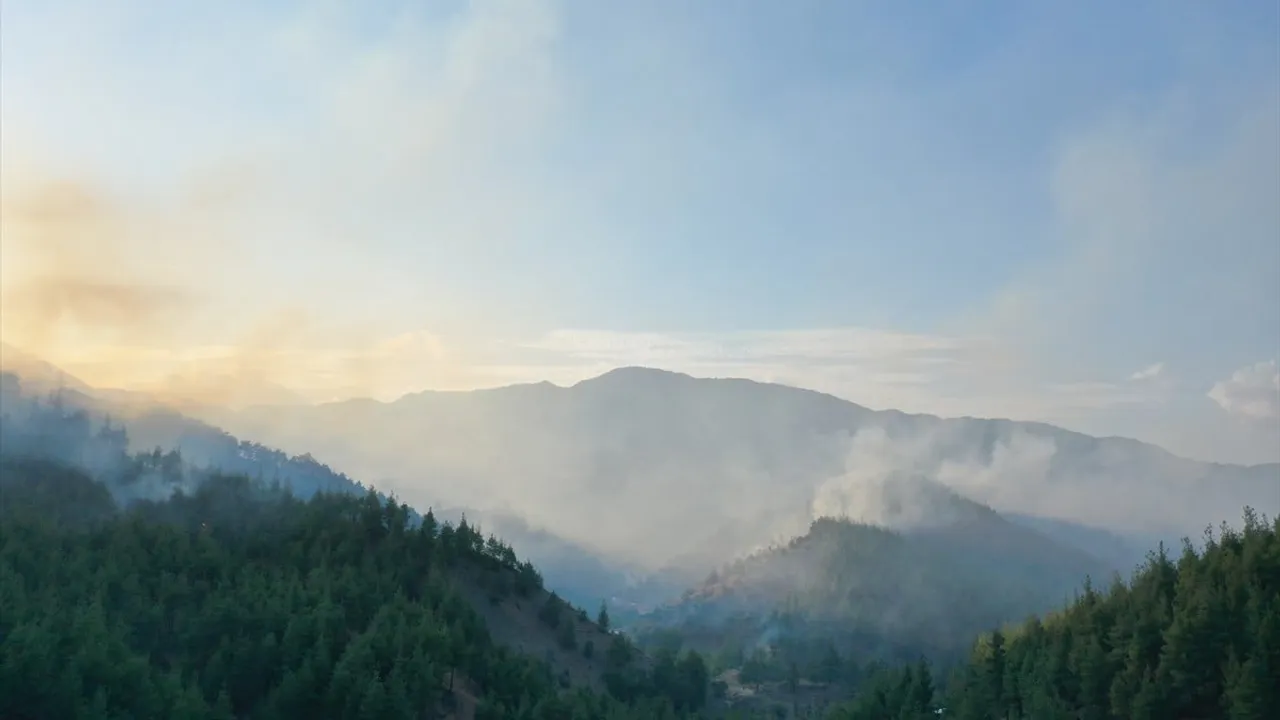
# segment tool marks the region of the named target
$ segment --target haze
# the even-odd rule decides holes
[[[91,383],[218,405],[289,404],[551,380],[563,386],[625,364],[770,381],[828,392],[874,408],[1049,422],[1092,434],[1134,437],[1197,459],[1241,463],[1280,462],[1280,12],[1275,3],[930,3],[674,3],[501,2],[193,4],[51,1],[4,4],[0,17],[0,338]]]

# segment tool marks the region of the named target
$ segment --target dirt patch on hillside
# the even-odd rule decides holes
[[[606,652],[616,636],[602,630],[595,622],[581,617],[576,609],[565,608],[559,623],[572,623],[574,643],[570,648],[561,643],[561,630],[550,626],[538,616],[551,595],[545,590],[538,590],[523,598],[515,593],[499,594],[492,591],[486,576],[474,573],[463,573],[456,580],[458,590],[472,605],[484,621],[493,640],[525,655],[548,662],[558,678],[567,675],[570,687],[586,687],[599,691],[604,689],[602,677],[605,667]]]

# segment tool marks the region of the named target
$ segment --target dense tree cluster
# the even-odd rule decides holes
[[[1280,715],[1280,518],[1269,523],[1246,509],[1241,530],[1224,527],[1215,535],[1207,532],[1200,552],[1188,542],[1176,561],[1161,548],[1127,584],[1117,581],[1104,592],[1087,585],[1077,599],[1061,612],[984,636],[976,645],[971,660],[957,671],[948,692],[931,697],[924,689],[932,682],[922,667],[884,671],[865,684],[856,701],[833,716],[842,720],[932,717],[934,709],[946,707],[946,716],[966,720],[1020,718],[1031,720],[1163,720],[1171,718],[1262,720]]]
[[[241,477],[212,477],[190,495],[180,492],[165,502],[141,502],[118,512],[104,486],[73,470],[44,461],[4,461],[0,478],[0,718],[418,718],[474,696],[479,718],[674,717],[672,706],[694,709],[699,689],[681,685],[673,704],[662,692],[688,678],[705,684],[705,670],[667,679],[660,663],[652,674],[634,670],[649,683],[621,700],[577,689],[565,692],[547,664],[514,653],[492,641],[481,619],[451,586],[457,566],[515,569],[511,549],[465,526],[409,525],[407,508],[375,497],[319,494],[306,503]],[[633,668],[629,657],[618,661],[619,670]]]

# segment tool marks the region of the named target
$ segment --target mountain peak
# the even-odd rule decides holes
[[[625,366],[610,370],[598,376],[581,381],[575,385],[607,384],[612,385],[626,385],[644,383],[676,382],[695,379],[688,374],[662,369],[640,366]]]

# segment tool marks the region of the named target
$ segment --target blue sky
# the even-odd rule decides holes
[[[1252,461],[1280,459],[1280,396],[1274,363],[1280,353],[1280,10],[1275,3],[646,2],[248,3],[48,2],[4,5],[0,79],[6,340],[35,350],[102,384],[150,386],[200,374],[234,374],[248,386],[284,385],[314,398],[549,379],[568,383],[615,364],[646,363],[708,375],[741,375],[815,387],[879,408],[1048,420],[1091,432],[1140,436],[1197,456]],[[29,208],[69,193],[79,199],[54,220]]]

